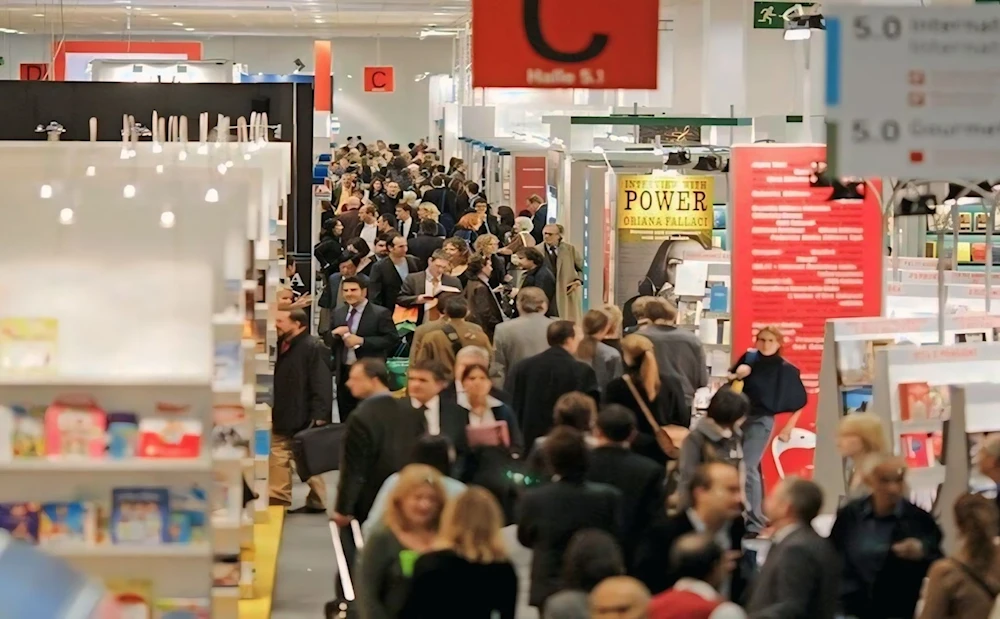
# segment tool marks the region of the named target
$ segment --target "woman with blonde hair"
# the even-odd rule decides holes
[[[783,358],[781,352],[784,342],[784,336],[776,326],[767,326],[760,329],[756,335],[755,348],[749,350],[732,366],[730,377],[734,380],[742,380],[743,392],[752,404],[750,413],[742,424],[744,461],[746,471],[747,529],[750,534],[759,534],[765,527],[765,518],[762,511],[763,497],[763,482],[760,465],[774,429],[776,414],[792,413],[778,434],[776,440],[788,442],[807,401],[807,394],[800,377],[799,369]]]
[[[506,262],[498,253],[500,246],[500,242],[498,237],[492,234],[480,234],[473,244],[474,251],[484,257],[490,263],[492,271],[489,280],[490,288],[494,289],[501,285],[508,279]]]
[[[417,216],[419,221],[427,219],[435,222],[438,227],[438,233],[433,236],[445,237],[447,233],[445,227],[439,222],[440,214],[439,209],[433,203],[424,201],[419,203],[416,207]]]
[[[603,342],[621,353],[621,340],[623,333],[623,312],[618,306],[611,304],[606,304],[601,310],[608,315],[609,319],[608,327]]]
[[[848,499],[860,498],[870,493],[870,489],[864,481],[877,456],[888,454],[885,429],[880,418],[873,413],[853,413],[843,418],[839,424],[837,440],[837,449],[841,456],[850,461],[852,471],[847,490]]]
[[[636,427],[638,434],[632,445],[632,450],[663,464],[668,460],[667,455],[660,447],[656,437],[662,426],[671,425],[690,427],[691,410],[687,407],[682,383],[676,376],[661,374],[656,359],[652,342],[643,335],[631,334],[622,339],[622,351],[625,367],[624,375],[611,381],[604,390],[604,404],[620,404],[630,410],[636,415]],[[654,419],[658,427],[654,427],[648,420],[649,416]]]
[[[403,619],[438,619],[444,617],[461,617],[465,619],[515,619],[518,585],[517,575],[508,555],[501,531],[504,522],[501,510],[495,498],[483,488],[472,486],[464,493],[450,502],[445,509],[434,551],[420,557],[415,566],[409,597],[399,617]]]
[[[432,550],[437,535],[441,513],[446,501],[446,496],[440,472],[430,466],[422,464],[412,464],[403,468],[388,500],[382,523],[367,540],[360,557],[358,585],[361,616],[367,619],[392,619],[398,616],[406,602],[414,563],[419,556]]]

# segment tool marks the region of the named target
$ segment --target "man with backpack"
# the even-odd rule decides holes
[[[420,327],[415,335],[410,357],[411,365],[427,360],[434,360],[443,364],[449,373],[453,372],[458,351],[467,346],[475,346],[483,348],[492,353],[492,347],[488,337],[481,327],[466,320],[468,312],[468,302],[463,296],[452,296],[445,301],[443,317],[439,320]]]
[[[750,412],[750,404],[746,396],[729,389],[720,389],[713,397],[704,417],[700,420],[682,444],[678,461],[677,508],[686,509],[690,504],[690,483],[699,466],[708,462],[724,462],[738,468],[743,458],[742,445],[742,435],[736,424]]]

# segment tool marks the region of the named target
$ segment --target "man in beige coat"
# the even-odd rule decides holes
[[[563,241],[564,228],[559,224],[549,224],[544,227],[543,232],[544,244],[541,248],[556,279],[556,307],[559,318],[579,323],[582,318],[582,273],[583,265],[581,253],[572,245]]]

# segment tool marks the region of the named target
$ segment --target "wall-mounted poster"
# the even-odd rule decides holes
[[[676,281],[676,268],[686,250],[693,248],[706,249],[712,247],[714,180],[711,176],[669,176],[653,174],[619,176],[617,180],[617,248],[615,264],[615,301],[619,306],[640,295],[660,294],[671,298]]]

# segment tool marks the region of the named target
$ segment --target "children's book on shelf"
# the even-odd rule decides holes
[[[709,311],[723,313],[729,311],[729,291],[726,285],[719,283],[714,283],[709,281]]]
[[[248,457],[250,453],[250,448],[252,432],[252,425],[243,406],[220,405],[213,408],[214,423],[212,433],[212,446],[214,457]]]
[[[135,413],[127,412],[109,412],[107,419],[108,425],[107,430],[108,456],[113,459],[125,459],[135,457],[137,452],[138,436],[138,417]]]
[[[196,419],[165,417],[142,418],[139,424],[138,453],[139,457],[154,458],[196,458],[200,455],[201,447],[202,423]]]
[[[873,397],[872,388],[869,386],[857,387],[844,391],[842,395],[843,399],[843,409],[845,414],[849,414],[867,412]]]
[[[59,398],[49,406],[45,413],[46,455],[73,458],[103,458],[106,446],[105,433],[107,425],[107,414],[90,398]]]
[[[96,506],[90,502],[72,502],[48,503],[42,504],[41,509],[39,535],[39,544],[43,546],[50,545],[54,546],[69,544],[97,544],[98,519]]]
[[[112,492],[111,537],[113,543],[122,544],[154,545],[169,542],[168,524],[170,519],[169,492],[167,488],[137,488],[116,488]]]
[[[190,598],[162,598],[155,600],[154,605],[155,612],[154,619],[209,619],[210,615],[210,603],[208,599]]]
[[[939,419],[948,419],[950,412],[950,398],[947,386],[930,386],[927,382],[899,383],[900,419],[904,421],[919,421]]]
[[[45,415],[46,407],[42,406],[25,407],[21,406],[11,406],[14,417],[12,444],[14,458],[34,458],[44,456],[46,452],[45,445]]]
[[[208,506],[208,499],[206,489],[196,486],[179,489],[171,489],[169,502],[170,510],[170,523],[169,540],[174,543],[199,543],[207,541],[206,521]]]
[[[968,212],[959,212],[959,232],[971,232],[973,226],[972,213]]]
[[[934,447],[931,435],[927,433],[906,433],[901,435],[900,439],[901,443],[901,454],[905,459],[909,468],[913,469],[924,468],[935,466],[937,462],[934,453]]]
[[[105,582],[106,589],[121,609],[122,617],[126,619],[153,619],[153,585],[150,580],[121,578],[123,579],[110,579]]]
[[[677,324],[685,326],[698,326],[700,322],[703,309],[703,303],[701,300],[693,301],[680,300],[678,304]]]
[[[223,341],[216,343],[214,359],[214,385],[220,389],[239,389],[243,383],[243,372],[242,345],[241,341]]]
[[[26,502],[28,503],[0,503],[0,529],[6,530],[15,539],[33,544],[38,542],[40,519],[40,506],[36,503]]]
[[[29,373],[55,371],[58,342],[58,321],[54,318],[0,317],[0,372],[24,372]]]

